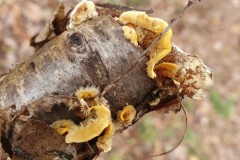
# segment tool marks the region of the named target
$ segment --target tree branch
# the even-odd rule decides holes
[[[120,25],[114,21],[112,17],[106,16],[100,16],[84,23],[74,29],[65,31],[57,36],[42,47],[31,57],[1,78],[0,83],[0,111],[1,141],[3,150],[9,154],[13,159],[29,159],[33,158],[46,159],[62,158],[69,159],[92,159],[102,152],[96,145],[98,137],[94,138],[87,142],[66,144],[64,137],[60,135],[49,126],[54,122],[63,119],[70,119],[77,124],[85,120],[79,113],[71,110],[68,101],[74,102],[77,105],[81,105],[75,96],[71,95],[81,86],[92,86],[99,87],[110,107],[112,121],[117,121],[117,114],[127,103],[133,105],[136,110],[136,115],[132,122],[132,126],[147,113],[158,110],[163,113],[171,111],[178,112],[181,108],[181,99],[185,96],[193,97],[200,93],[201,89],[205,86],[205,82],[210,79],[211,73],[201,60],[182,51],[173,44],[172,52],[162,60],[165,62],[169,62],[178,64],[180,68],[176,75],[176,80],[181,80],[178,85],[171,79],[167,77],[161,79],[162,85],[157,84],[146,75],[145,70],[146,56],[139,61],[139,57],[144,54],[141,49],[136,47],[124,38]],[[117,126],[116,133],[121,132],[130,126]],[[158,103],[154,106],[148,103],[157,99]],[[185,68],[192,62],[196,68]],[[203,82],[199,87],[198,83],[199,79],[193,77],[200,77]],[[104,90],[111,83],[111,87],[104,91]],[[126,68],[132,68],[126,72]]]

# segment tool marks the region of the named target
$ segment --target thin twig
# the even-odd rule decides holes
[[[90,146],[89,142],[86,142],[88,146],[94,155],[94,153],[95,153],[91,146]]]
[[[191,7],[194,3],[192,1],[188,1],[188,3],[180,13],[178,16],[171,20],[171,23],[167,26],[169,27],[166,27],[160,35],[155,39],[154,40],[151,44],[149,47],[148,45],[148,47],[139,58],[138,60],[140,59],[148,53],[152,48],[156,46],[156,45],[162,37],[166,34],[168,30],[172,28],[173,24],[174,25],[180,20],[187,10],[187,9],[191,8]]]
[[[131,7],[117,5],[108,3],[103,3],[95,2],[95,5],[100,7],[109,8],[114,10],[127,11],[135,10],[137,11],[141,11],[145,12],[149,14],[153,13],[153,9],[151,8],[146,10],[142,9],[139,9]]]
[[[179,102],[180,102],[180,106],[184,113],[185,117],[185,127],[183,135],[176,145],[176,146],[169,150],[160,154],[147,156],[147,157],[143,159],[145,160],[151,158],[157,157],[168,154],[169,153],[173,151],[177,148],[178,148],[178,147],[182,142],[185,136],[187,130],[188,122],[188,118],[187,113],[182,102],[181,98],[178,96]]]
[[[102,95],[106,95],[104,94],[111,88],[120,80],[134,68],[140,61],[152,48],[156,46],[157,42],[165,35],[168,30],[172,28],[172,26],[176,24],[182,17],[189,8],[191,8],[194,3],[193,1],[189,0],[187,5],[184,8],[177,16],[178,17],[173,18],[168,26],[169,27],[166,27],[163,31],[151,44],[142,54],[133,64],[130,68],[115,80],[112,83],[105,87],[102,93]],[[199,1],[201,0],[197,0]]]

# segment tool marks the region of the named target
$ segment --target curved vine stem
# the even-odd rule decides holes
[[[147,157],[142,160],[146,160],[152,158],[157,157],[168,154],[169,153],[173,151],[177,148],[178,148],[178,147],[182,142],[185,136],[187,130],[188,124],[188,118],[187,113],[185,109],[181,99],[178,97],[180,104],[181,109],[182,109],[185,116],[185,127],[183,135],[176,145],[176,146],[171,149],[160,154],[147,156]]]

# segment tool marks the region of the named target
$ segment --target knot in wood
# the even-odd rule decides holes
[[[75,31],[72,33],[71,33],[67,36],[68,38],[68,43],[70,50],[73,54],[77,53],[80,58],[83,59],[90,59],[92,55],[92,53],[91,48],[86,41],[85,37],[81,32]]]
[[[83,35],[81,33],[77,32],[76,32],[72,34],[71,34],[69,38],[70,40],[70,44],[75,45],[77,46],[82,45],[83,41]]]

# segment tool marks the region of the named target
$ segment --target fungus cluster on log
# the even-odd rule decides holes
[[[0,101],[1,147],[2,159],[9,157],[13,159],[55,159],[59,158],[66,159],[92,159],[101,153],[111,151],[112,138],[115,134],[124,130],[135,123],[148,112],[159,110],[163,113],[171,111],[178,112],[181,108],[181,101],[185,96],[195,99],[201,99],[205,97],[204,88],[212,84],[212,77],[210,69],[197,57],[184,52],[171,42],[172,30],[168,30],[156,45],[139,61],[140,56],[168,25],[164,20],[147,15],[144,11],[130,11],[110,5],[96,5],[91,1],[83,1],[78,4],[65,16],[64,3],[60,4],[58,9],[51,21],[43,30],[32,38],[31,45],[36,48],[36,53],[0,79]]]

